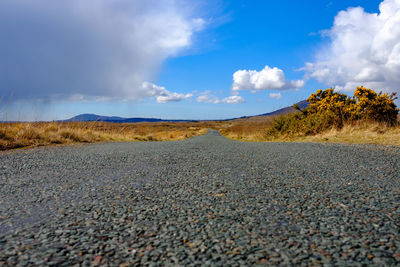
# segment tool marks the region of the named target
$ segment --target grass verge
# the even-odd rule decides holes
[[[98,122],[70,122],[66,123],[58,122],[14,123],[0,123],[0,150],[6,150],[18,148],[43,146],[57,144],[87,143],[117,141],[160,141],[181,140],[205,134],[209,128],[217,130],[224,136],[232,140],[259,142],[271,141],[276,142],[325,142],[371,144],[391,145],[400,146],[400,126],[390,127],[382,123],[362,121],[344,125],[341,129],[331,128],[316,134],[307,134],[302,132],[274,135],[270,134],[276,118],[272,117],[252,117],[254,118],[239,119],[231,121],[173,122],[145,123],[129,123],[125,124]]]
[[[207,133],[207,128],[202,126],[188,123],[169,123],[165,122],[159,123],[139,123],[125,124],[98,122],[38,122],[36,123],[0,123],[0,150],[5,150],[26,147],[33,147],[57,144],[90,143],[108,141],[157,141],[180,140]]]
[[[369,144],[391,145],[400,146],[400,127],[389,127],[383,124],[377,123],[373,123],[361,122],[354,125],[349,124],[344,126],[342,129],[331,129],[320,134],[312,136],[307,136],[298,138],[297,141],[312,142],[323,142],[346,143]]]
[[[340,129],[333,127],[316,134],[309,134],[302,132],[273,135],[269,133],[273,124],[272,118],[270,121],[260,122],[245,122],[245,121],[233,123],[229,126],[220,130],[221,134],[230,139],[242,141],[264,142],[268,141],[273,142],[322,142],[343,143],[366,144],[370,144],[391,145],[400,146],[400,126],[387,126],[387,124],[370,121],[361,121],[346,124]]]
[[[240,119],[232,121],[231,123],[222,127],[217,128],[222,135],[230,139],[242,141],[267,141],[268,137],[267,132],[269,128],[270,128],[274,121],[274,117],[268,117],[263,117],[244,119]]]

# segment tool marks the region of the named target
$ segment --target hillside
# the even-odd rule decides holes
[[[286,114],[294,112],[296,112],[296,109],[293,108],[293,106],[289,106],[269,113],[266,113],[258,115],[256,116],[273,116]],[[305,100],[304,100],[297,103],[296,103],[301,109],[305,109],[308,105],[308,102]]]
[[[66,122],[88,122],[99,121],[103,122],[124,123],[150,122],[183,122],[187,121],[188,122],[194,120],[165,120],[157,118],[126,118],[115,116],[103,116],[95,114],[81,114],[63,121]],[[269,116],[273,116],[291,113],[297,111],[291,106],[290,106],[268,113],[251,116],[246,116],[238,118],[233,118],[222,120],[223,121],[229,121],[239,119],[253,118],[260,117]],[[297,103],[301,109],[305,108],[309,104],[304,100]]]
[[[98,121],[107,122],[124,123],[145,122],[158,122],[163,121],[162,119],[150,118],[126,118],[114,116],[104,116],[93,114],[81,114],[67,120],[64,121],[67,122],[81,122]]]

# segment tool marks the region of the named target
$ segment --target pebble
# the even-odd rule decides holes
[[[400,148],[384,146],[301,143],[243,143],[229,140],[210,130],[208,134],[183,141],[154,142],[111,143],[32,149],[0,153],[0,265],[11,266],[33,265],[90,266],[109,265],[113,266],[162,265],[201,266],[297,265],[321,265],[325,266],[350,265],[400,265],[400,235],[398,225],[400,218]]]

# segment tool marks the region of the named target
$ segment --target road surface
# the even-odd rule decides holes
[[[213,130],[206,135],[184,141],[162,142],[107,143],[76,146],[41,148],[0,153],[0,265],[110,265],[114,266],[147,265],[286,265],[290,264],[321,265],[325,263],[337,265],[353,265],[357,263],[392,265],[400,265],[400,149],[394,147],[303,143],[244,143],[225,139]]]

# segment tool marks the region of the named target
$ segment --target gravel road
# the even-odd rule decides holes
[[[110,265],[115,266],[148,265],[261,265],[400,265],[400,149],[394,147],[303,143],[242,143],[223,138],[214,130],[205,135],[184,141],[162,142],[111,143],[34,149],[0,153],[0,265]]]

